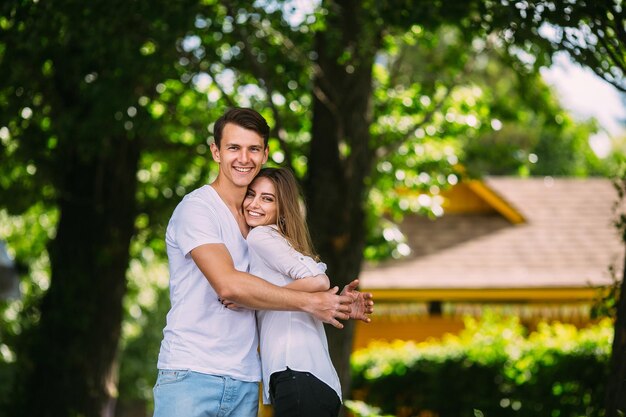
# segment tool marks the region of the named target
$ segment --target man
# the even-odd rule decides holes
[[[167,227],[166,240],[170,274],[170,295],[172,307],[169,311],[158,361],[159,375],[154,389],[155,417],[186,416],[223,416],[252,417],[257,415],[258,401],[258,385],[261,375],[257,349],[258,341],[254,309],[304,311],[338,328],[344,327],[337,319],[360,318],[367,321],[366,315],[371,313],[371,295],[361,296],[357,312],[351,312],[351,304],[358,298],[354,283],[346,287],[348,295],[337,295],[337,287],[318,293],[305,293],[275,286],[262,279],[248,274],[247,225],[243,214],[242,203],[249,185],[268,158],[269,127],[261,115],[250,109],[235,108],[228,111],[214,124],[214,141],[211,145],[212,158],[220,165],[218,175],[214,182],[189,193],[176,208]],[[231,301],[250,309],[231,310],[222,305],[222,299]]]

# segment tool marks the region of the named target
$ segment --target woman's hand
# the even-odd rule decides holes
[[[359,281],[356,279],[344,287],[340,295],[345,295],[351,297],[352,301],[351,307],[351,311],[349,315],[349,319],[360,320],[366,323],[370,323],[371,321],[369,315],[373,313],[374,302],[372,293],[364,293],[357,290]]]
[[[246,307],[239,305],[232,301],[224,299],[218,298],[218,301],[226,308],[230,310],[234,310],[238,311],[239,310],[246,309]]]

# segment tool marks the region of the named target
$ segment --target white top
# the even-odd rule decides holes
[[[261,360],[263,372],[263,403],[269,404],[269,380],[272,373],[285,370],[287,366],[295,371],[310,372],[337,392],[341,399],[341,389],[339,379],[331,361],[323,323],[307,313],[286,311],[257,311],[257,320],[259,329]],[[252,229],[247,238],[250,258],[250,273],[263,278],[274,285],[283,286],[294,280],[325,273],[326,264],[316,263],[312,258],[305,256],[293,249],[285,238],[272,226],[259,226]]]
[[[247,244],[233,215],[213,187],[206,185],[186,195],[176,208],[169,222],[166,233],[166,241],[170,275],[170,298],[172,306],[168,314],[157,365],[159,369],[187,369],[198,372],[225,376],[244,381],[259,381],[261,376],[259,358],[257,351],[258,343],[254,310],[242,309],[237,311],[224,308],[218,300],[218,296],[191,257],[190,251],[203,244],[223,243],[227,248],[238,271],[248,271],[248,255]]]

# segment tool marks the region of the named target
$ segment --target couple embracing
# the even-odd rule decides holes
[[[176,208],[167,227],[166,242],[169,262],[171,303],[158,360],[158,377],[154,389],[155,417],[183,416],[188,417],[210,416],[255,417],[258,410],[258,381],[263,380],[263,402],[273,404],[275,417],[297,416],[336,417],[341,405],[341,390],[338,377],[330,359],[323,323],[343,328],[338,320],[359,319],[368,322],[373,309],[372,295],[356,291],[357,281],[352,281],[339,295],[337,287],[331,288],[323,263],[318,262],[300,206],[300,195],[294,175],[285,168],[261,168],[268,158],[269,126],[261,115],[252,109],[235,108],[226,112],[214,125],[214,141],[211,145],[212,158],[220,165],[218,175],[214,182],[199,188],[185,196]]]

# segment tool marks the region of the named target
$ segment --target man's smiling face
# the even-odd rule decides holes
[[[221,141],[219,149],[214,143],[210,145],[213,159],[220,164],[220,172],[222,176],[237,187],[247,187],[258,173],[262,166],[267,161],[268,153],[268,149],[264,144],[263,138],[256,131],[249,130],[232,123],[227,123],[223,129]]]

